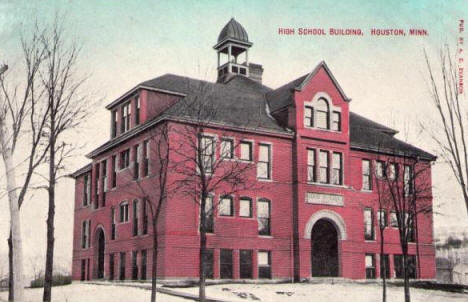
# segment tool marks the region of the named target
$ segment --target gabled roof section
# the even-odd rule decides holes
[[[348,102],[352,100],[348,97],[347,97],[343,90],[334,76],[325,61],[321,61],[311,72],[296,79],[272,91],[267,94],[267,99],[272,112],[276,111],[293,103],[293,99],[294,91],[302,91],[307,85],[312,78],[317,74],[319,70],[323,67],[336,87],[343,99]]]
[[[69,175],[70,177],[75,178],[75,179],[84,174],[90,171],[91,171],[92,166],[91,163],[90,163],[70,174]]]

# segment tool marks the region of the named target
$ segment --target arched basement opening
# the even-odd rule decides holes
[[[338,244],[338,233],[333,223],[325,219],[319,219],[314,225],[312,229],[311,240],[311,253],[312,277],[337,277],[339,273]]]

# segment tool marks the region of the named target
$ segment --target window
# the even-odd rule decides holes
[[[149,146],[149,141],[147,140],[146,139],[143,143],[143,176],[145,177],[149,175],[149,153],[150,155]]]
[[[332,119],[331,130],[337,131],[341,131],[341,113],[337,111],[333,111],[332,114]]]
[[[342,185],[342,165],[343,167],[342,160],[342,154],[337,152],[333,152],[333,161],[332,180],[332,184],[337,185]]]
[[[85,249],[89,248],[90,242],[90,220],[84,220],[82,223],[82,237],[81,246],[84,250]]]
[[[128,204],[129,203],[125,202],[120,205],[120,221],[121,223],[126,222],[128,222],[129,215],[128,214]]]
[[[241,153],[240,158],[242,160],[248,161],[252,161],[252,144],[251,142],[243,141],[240,144]]]
[[[116,179],[117,172],[116,155],[113,155],[112,158],[112,162],[111,160],[112,166],[112,188],[114,188],[116,187],[117,177]]]
[[[131,109],[130,102],[129,102],[121,106],[121,133],[123,133],[129,130],[130,128],[130,123]]]
[[[316,127],[323,129],[329,129],[329,107],[328,103],[324,98],[320,98],[317,102],[316,107],[315,105],[316,113]]]
[[[213,233],[214,231],[214,219],[213,202],[213,198],[212,196],[208,196],[205,201],[205,232],[208,233]],[[201,230],[202,226],[200,223],[200,228]]]
[[[116,231],[115,214],[115,209],[113,206],[111,209],[111,240],[115,240],[116,238]]]
[[[214,250],[212,249],[206,249],[204,255],[204,264],[205,278],[209,279],[213,279],[214,277]]]
[[[137,251],[132,251],[132,280],[137,280],[138,278],[138,270],[137,255],[138,255]]]
[[[138,95],[137,95],[135,99],[135,125],[139,125],[140,123],[140,99]]]
[[[389,259],[389,255],[385,254],[381,255],[380,256],[380,276],[382,279],[385,275],[385,278],[390,278],[390,270]]]
[[[232,250],[228,249],[221,249],[220,252],[220,278],[223,279],[232,279],[233,277],[233,255]]]
[[[138,204],[138,200],[134,200],[133,205],[133,236],[137,236],[138,234],[138,210],[139,206]]]
[[[306,106],[305,108],[304,115],[304,126],[309,127],[313,127],[314,125],[313,113],[314,113],[313,107]]]
[[[102,206],[104,207],[106,204],[106,194],[108,185],[107,176],[107,160],[103,160],[101,164],[102,174]]]
[[[378,219],[380,228],[383,229],[388,226],[387,219],[387,214],[386,210],[382,209],[381,209],[377,211],[378,215]]]
[[[147,250],[142,250],[141,253],[141,274],[140,279],[142,280],[146,280],[147,278]]]
[[[205,136],[201,136],[199,142],[200,143],[201,161],[202,161],[201,166],[206,173],[211,173],[213,168],[215,153],[215,146],[214,139],[213,137]]]
[[[233,159],[234,157],[234,143],[232,139],[223,138],[221,141],[221,157],[224,159]]]
[[[109,280],[114,280],[115,272],[115,254],[113,253],[112,252],[109,256]]]
[[[404,278],[404,260],[403,255],[394,255],[394,261],[395,277],[398,278]],[[407,255],[408,268],[407,269],[409,278],[412,279],[416,278],[416,259],[415,255]]]
[[[315,165],[316,151],[312,149],[308,149],[307,152],[308,152],[307,165],[307,181],[310,182],[315,182],[316,180],[316,167]]]
[[[120,252],[120,266],[119,279],[121,280],[125,280],[125,267],[126,257],[125,252]]]
[[[414,215],[411,213],[405,213],[405,221],[407,229],[407,236],[408,242],[415,242],[415,238],[414,219]]]
[[[135,147],[134,145],[134,165],[133,167],[134,171],[133,176],[135,180],[139,178],[140,164],[140,145],[136,145]]]
[[[259,147],[259,157],[257,165],[257,177],[260,179],[270,179],[271,177],[270,173],[271,169],[271,146],[266,144],[260,144]]]
[[[82,259],[81,262],[81,276],[80,280],[83,281],[85,280],[86,274],[86,259]]]
[[[392,211],[390,214],[390,226],[394,228],[398,228],[398,221],[396,212]]]
[[[364,209],[364,224],[365,230],[364,228],[365,234],[365,240],[374,240],[374,233],[373,214],[372,209],[368,208]]]
[[[329,172],[328,167],[329,159],[329,155],[328,151],[322,151],[321,149],[320,154],[320,159],[319,157],[320,165],[320,182],[323,183],[329,183]]]
[[[111,116],[112,123],[111,128],[111,135],[113,139],[117,134],[117,122],[118,124],[117,117],[117,111],[115,110],[113,110]]]
[[[241,197],[240,200],[240,204],[239,215],[240,217],[244,217],[251,218],[252,216],[252,201],[250,198],[246,197]]]
[[[223,196],[220,201],[219,214],[221,216],[233,216],[234,209],[233,205],[233,201],[232,197],[228,196]]]
[[[259,251],[257,255],[258,255],[258,278],[265,278],[270,279],[271,277],[271,252],[269,251]]]
[[[239,263],[240,267],[240,278],[243,279],[251,279],[252,277],[252,267],[253,269],[252,260],[252,254],[253,256],[252,250],[240,250],[240,254],[239,255],[240,259]]]
[[[405,165],[404,168],[404,192],[406,197],[412,193],[413,193],[413,185],[412,187],[413,178],[412,167],[407,165]]]
[[[258,227],[258,231],[259,235],[270,235],[271,233],[270,218],[270,201],[266,200],[259,200],[257,203],[257,211]]]
[[[144,235],[148,233],[148,216],[147,201],[146,198],[143,202],[142,209],[142,225],[143,223],[142,230],[142,234]]]
[[[98,164],[97,163],[94,167],[95,175],[94,183],[95,185],[94,189],[95,197],[94,204],[94,208],[98,208],[99,207],[99,203],[100,183],[100,165]]]
[[[382,178],[385,176],[385,165],[383,161],[376,161],[376,168],[375,166],[376,173],[376,177],[381,179]]]
[[[391,163],[389,166],[389,169],[388,176],[390,180],[394,180],[398,178],[398,172],[397,165],[395,163]]]
[[[128,167],[129,167],[130,159],[130,151],[128,148],[120,153],[120,169],[124,169]]]
[[[90,176],[89,172],[84,175],[83,195],[83,206],[88,206],[91,193]]]
[[[362,162],[362,189],[370,191],[372,188],[371,179],[371,175],[370,171],[371,171],[370,165],[370,161],[368,160],[363,159]]]
[[[366,279],[375,279],[376,275],[375,264],[375,254],[366,254],[365,257],[365,263],[366,275]]]

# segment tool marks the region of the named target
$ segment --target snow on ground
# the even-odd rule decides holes
[[[229,301],[253,301],[284,302],[301,302],[305,301],[309,302],[343,302],[347,301],[358,302],[378,302],[382,301],[382,290],[381,285],[375,284],[344,283],[334,284],[310,284],[303,283],[299,284],[230,284],[207,286],[207,296],[221,299]],[[447,301],[451,302],[460,301],[468,301],[468,294],[462,294],[431,290],[411,288],[411,297],[412,302],[434,302]],[[388,288],[387,302],[404,302],[403,287],[392,287]],[[193,293],[197,293],[199,288],[185,288],[176,290]]]
[[[138,302],[140,301],[145,302],[150,300],[151,291],[144,289],[119,286],[112,285],[108,286],[74,283],[70,285],[53,287],[52,292],[52,301],[57,302]],[[25,296],[27,302],[37,302],[42,301],[42,297],[43,291],[41,287],[36,289],[25,289]],[[158,302],[187,302],[190,300],[158,293],[157,296]],[[0,292],[0,301],[8,301],[8,292]]]

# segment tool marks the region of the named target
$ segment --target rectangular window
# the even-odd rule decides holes
[[[378,219],[380,228],[383,229],[388,226],[387,214],[386,210],[382,209],[380,210],[378,210]]]
[[[252,143],[247,141],[242,141],[240,144],[240,149],[241,153],[240,158],[242,160],[248,161],[252,161]]]
[[[220,252],[220,278],[223,279],[232,279],[233,277],[233,255],[232,250],[228,249],[221,249]]]
[[[134,162],[133,169],[134,171],[133,176],[135,180],[139,178],[141,176],[139,175],[140,169],[140,145],[136,145],[135,147],[134,145]]]
[[[133,236],[137,236],[138,234],[138,211],[139,206],[138,204],[138,200],[134,200],[133,205]]]
[[[252,263],[252,257],[253,255],[252,250],[240,250],[240,254],[239,255],[240,259],[239,263],[240,267],[240,278],[243,279],[251,279],[252,277],[253,266]]]
[[[83,194],[83,206],[87,206],[89,203],[90,191],[91,187],[90,184],[89,173],[86,173],[84,176]]]
[[[86,259],[82,259],[81,262],[81,276],[80,280],[83,281],[85,281],[86,275]]]
[[[130,128],[131,110],[130,102],[125,103],[127,104],[122,105],[121,110],[121,133],[123,133],[129,130]]]
[[[132,280],[138,280],[138,268],[137,255],[138,255],[137,251],[132,251]]]
[[[415,242],[416,239],[415,236],[414,219],[414,215],[412,214],[405,213],[405,223],[407,227],[407,236],[408,242]]]
[[[126,222],[128,222],[129,215],[128,214],[128,203],[125,202],[120,205],[120,221],[121,223]]]
[[[109,280],[114,280],[115,272],[115,254],[113,253],[112,252],[109,256]]]
[[[270,174],[271,168],[271,146],[266,144],[259,144],[259,157],[257,165],[257,177],[260,179],[269,179],[271,178]]]
[[[148,208],[147,210],[148,204],[147,206],[148,200],[145,199],[143,202],[142,209],[142,234],[144,235],[148,234]]]
[[[405,165],[404,168],[404,190],[405,196],[407,196],[413,193],[413,189],[412,182],[413,182],[412,167],[408,165]]]
[[[396,164],[395,163],[391,163],[389,166],[388,176],[390,180],[394,180],[398,178],[398,169]]]
[[[341,131],[341,113],[337,111],[333,111],[332,113],[332,117],[331,130],[337,131]]]
[[[343,165],[342,160],[342,154],[337,152],[333,152],[333,161],[332,180],[332,184],[337,185],[342,185],[343,181],[342,180],[342,169]]]
[[[99,206],[99,200],[100,202],[99,196],[101,188],[100,187],[100,165],[98,164],[97,163],[94,167],[95,174],[94,185],[95,183],[94,192],[95,197],[94,204],[94,208],[98,208]]]
[[[111,240],[115,240],[116,238],[116,231],[115,214],[115,209],[113,206],[111,209]]]
[[[212,196],[208,196],[206,199],[205,204],[205,218],[206,216],[205,223],[205,232],[208,233],[213,233],[214,231],[214,219],[213,202],[213,198]],[[200,230],[202,226],[200,224]]]
[[[140,105],[141,107],[140,101],[140,97],[137,95],[135,99],[135,125],[139,125],[140,123]]]
[[[385,176],[385,165],[383,161],[376,161],[376,168],[375,166],[376,173],[376,177],[381,179],[382,178]]]
[[[270,209],[270,201],[266,200],[259,200],[257,203],[257,208],[258,230],[258,234],[261,235],[269,235],[271,234]]]
[[[323,183],[329,183],[329,171],[328,167],[329,161],[329,155],[328,151],[322,151],[321,149],[320,154],[320,159],[319,157],[320,165],[320,182]]]
[[[147,278],[147,250],[142,250],[141,253],[141,274],[140,279],[142,280],[146,280]]]
[[[108,186],[107,167],[107,160],[103,160],[101,164],[102,174],[102,206],[105,207],[106,203],[106,194]]]
[[[90,238],[90,220],[85,220],[83,221],[82,222],[82,237],[81,246],[84,250],[85,249],[89,248]]]
[[[225,196],[221,198],[220,202],[219,211],[219,215],[222,216],[233,216],[234,210],[232,197],[228,196]]]
[[[126,257],[125,252],[120,252],[120,264],[119,279],[121,280],[125,280],[126,272],[125,274],[126,268]]]
[[[375,259],[375,254],[366,254],[365,257],[365,263],[366,275],[366,279],[374,279],[376,278]]]
[[[129,167],[130,161],[130,151],[128,148],[120,153],[120,169],[124,169],[128,167]]]
[[[143,176],[145,177],[149,175],[149,153],[150,155],[149,146],[149,141],[147,140],[146,139],[143,143]]]
[[[271,279],[271,252],[269,251],[258,251],[258,278],[263,279],[268,278],[266,279]]]
[[[314,125],[313,112],[313,108],[311,107],[306,106],[305,108],[304,115],[304,126],[309,127],[313,127]]]
[[[390,278],[390,270],[389,259],[389,255],[387,254],[382,254],[384,255],[380,255],[380,276],[382,279],[385,275],[385,278]]]
[[[208,173],[212,173],[214,163],[215,155],[215,145],[214,138],[209,136],[201,136],[199,142],[200,146],[199,146],[201,154],[201,161],[202,161],[201,165],[203,168],[204,172]]]
[[[308,149],[307,151],[308,155],[307,162],[307,181],[310,182],[316,182],[316,167],[315,163],[316,159],[316,151],[312,149]]]
[[[111,116],[112,123],[111,130],[111,137],[114,138],[117,134],[117,127],[118,123],[117,116],[117,111],[115,110],[113,110]]]
[[[252,200],[249,198],[245,197],[241,197],[239,203],[240,208],[239,211],[239,215],[240,217],[244,217],[251,218],[252,216]]]
[[[403,279],[404,277],[404,259],[403,255],[394,255],[394,263],[395,277]],[[408,268],[407,269],[409,278],[411,279],[415,279],[416,277],[416,259],[415,255],[407,255]]]
[[[372,189],[371,176],[371,172],[370,174],[371,169],[370,165],[370,161],[368,160],[363,159],[362,162],[362,189],[370,191]]]
[[[365,240],[374,240],[374,231],[373,214],[372,209],[368,208],[367,208],[365,209],[364,210],[364,222]]]
[[[205,278],[209,279],[213,279],[214,277],[214,250],[212,249],[207,249],[205,250],[204,259],[204,264]]]
[[[396,212],[392,211],[390,214],[390,226],[394,228],[398,228],[398,223],[397,216]]]
[[[116,159],[116,155],[113,155],[112,158],[112,188],[114,188],[116,187],[117,179],[117,168]]]
[[[224,159],[233,159],[234,157],[234,143],[232,139],[223,138],[221,141],[221,157]]]

